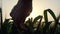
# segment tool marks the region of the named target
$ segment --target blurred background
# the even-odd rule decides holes
[[[59,15],[60,11],[60,0],[33,0],[32,7],[33,5],[33,8],[32,12],[29,17],[28,16],[26,20],[29,18],[33,17],[34,18],[39,15],[40,15],[44,16],[43,15],[44,10],[50,8],[52,11],[53,9],[54,14],[55,12],[56,17]],[[17,4],[18,0],[2,0],[2,3],[1,1],[1,0],[0,1],[0,7],[1,9],[1,4],[2,4],[2,8],[3,20],[6,18],[6,19],[11,18],[10,15],[10,13],[12,9],[14,6],[15,5]],[[48,17],[49,21],[52,21],[53,19],[49,13],[48,12]],[[44,19],[43,20],[44,22]]]

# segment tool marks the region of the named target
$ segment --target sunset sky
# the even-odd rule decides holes
[[[42,15],[43,17],[43,12],[44,10],[49,8],[52,9],[56,16],[58,16],[60,12],[60,0],[33,0],[32,7],[33,5],[33,8],[32,12],[28,18],[33,17],[34,18],[39,15]],[[3,15],[3,19],[6,18],[10,18],[9,12],[10,14],[12,7],[13,9],[13,6],[17,4],[18,0],[2,0],[2,6]],[[53,20],[51,16],[49,14],[49,21],[52,20]],[[1,4],[1,3],[0,2],[0,4]],[[1,7],[1,6],[0,5],[0,7]],[[0,1],[1,1],[1,0],[0,0]]]

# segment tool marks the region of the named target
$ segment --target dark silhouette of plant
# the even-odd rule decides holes
[[[0,30],[2,26],[2,8],[0,8]]]
[[[18,0],[18,1],[17,5],[15,5],[10,14],[10,15],[16,24],[16,26],[20,29],[21,26],[21,29],[26,30],[27,30],[27,29],[24,24],[24,22],[27,16],[29,16],[29,15],[32,11],[32,0]]]
[[[2,24],[2,8],[0,8],[0,12],[1,22]]]
[[[34,20],[31,18],[32,19],[28,18],[30,19],[25,22],[29,32],[31,32],[31,34],[34,34],[34,32],[37,33],[38,32],[39,34],[38,30],[39,31],[42,18],[42,16],[41,15],[37,16]],[[33,27],[36,25],[33,24],[35,24],[38,23],[37,27]],[[39,23],[38,21],[39,19]],[[34,30],[35,29],[37,30]]]
[[[59,17],[57,18],[54,13],[51,9],[46,9],[45,11],[44,9],[44,14],[45,24],[46,22],[44,29],[45,34],[47,30],[45,29],[49,28],[49,27],[51,23],[50,21],[50,23],[48,22],[47,11],[50,13],[53,18],[55,22],[55,24],[54,28],[50,30],[50,34],[54,34],[57,26],[59,22]]]
[[[44,11],[44,20],[46,21],[42,22],[42,20],[43,16],[40,15],[33,19],[34,18],[30,18],[26,21],[24,22],[26,23],[24,23],[27,29],[27,31],[23,31],[20,27],[20,29],[17,27],[15,21],[14,23],[14,19],[12,22],[9,20],[13,20],[11,19],[5,19],[4,23],[2,23],[2,26],[0,30],[1,34],[60,34],[60,25],[59,20],[60,16],[56,17],[54,13],[51,9],[47,9],[45,10]],[[47,12],[49,12],[53,18],[55,20],[53,21],[48,21],[48,19],[47,15],[48,17]],[[52,23],[52,22],[56,23],[53,25],[55,26],[51,28],[50,26]],[[37,23],[37,24],[36,25],[36,23]],[[42,24],[41,25],[41,23],[42,23]]]
[[[1,12],[1,7],[0,9],[0,14]]]
[[[46,24],[45,25],[44,30],[45,34],[48,28],[49,30],[49,25],[52,23],[50,22],[49,24],[48,19],[47,12],[48,11],[54,19],[56,21],[57,20],[55,15],[51,9],[47,9],[45,10],[44,11],[44,19]],[[51,30],[51,32],[52,32],[52,31]]]

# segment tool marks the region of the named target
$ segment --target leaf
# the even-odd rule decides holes
[[[42,16],[41,15],[37,16],[34,20],[33,23],[34,25],[37,21],[38,20],[42,18]]]
[[[38,24],[39,23],[37,27],[37,31],[38,31],[40,30],[40,26],[43,16],[38,16],[40,20],[39,20]]]
[[[56,22],[57,19],[54,13],[51,9],[47,9],[45,10],[44,11],[44,18],[47,23],[48,21],[47,11],[48,12],[49,12]]]
[[[2,34],[3,32],[7,34],[8,33],[9,33],[10,26],[9,23],[9,19],[5,19],[5,20],[2,26],[2,32],[3,30]]]

